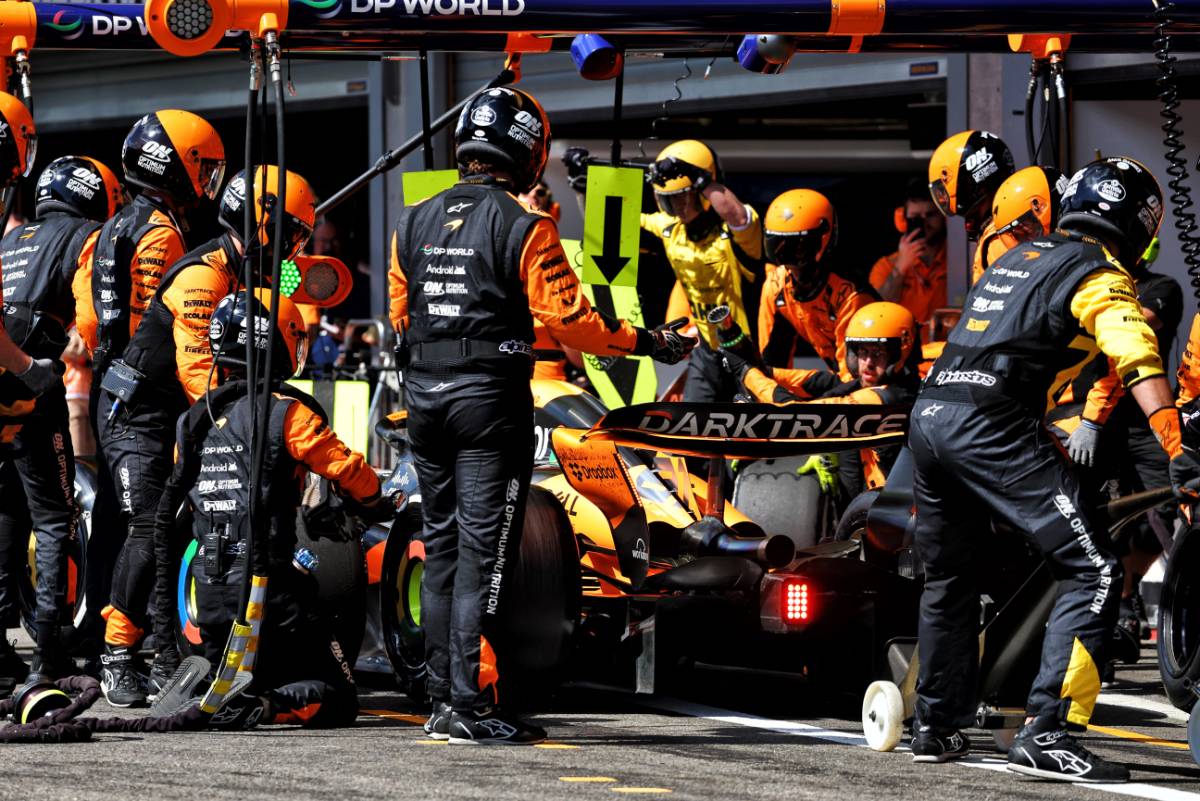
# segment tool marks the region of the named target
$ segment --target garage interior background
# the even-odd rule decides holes
[[[821,190],[835,203],[841,224],[836,269],[847,274],[864,273],[878,257],[895,251],[898,236],[891,219],[909,177],[923,175],[930,152],[947,134],[973,126],[999,133],[1013,150],[1018,167],[1026,165],[1023,110],[1029,63],[1027,55],[972,54],[838,55],[797,54],[784,74],[767,76],[746,72],[730,59],[715,60],[705,80],[709,59],[665,59],[629,56],[621,133],[624,158],[652,158],[667,142],[684,137],[702,138],[717,149],[730,186],[761,212],[778,192],[801,185]],[[245,96],[245,64],[232,52],[184,60],[162,53],[34,53],[34,92],[41,143],[37,168],[70,151],[93,155],[117,168],[123,136],[137,116],[159,108],[182,107],[204,115],[217,126],[226,143],[230,174],[240,168]],[[326,197],[373,164],[379,154],[420,131],[418,67],[403,55],[394,60],[291,61],[289,68],[296,95],[289,98],[288,163]],[[1071,94],[1072,167],[1077,168],[1100,152],[1138,157],[1166,183],[1153,55],[1067,54],[1067,75]],[[580,237],[583,222],[558,156],[570,145],[583,145],[606,157],[611,146],[613,83],[583,81],[567,54],[525,55],[521,85],[540,99],[553,121],[554,144],[547,178],[563,210],[562,235]],[[355,293],[339,313],[347,318],[383,314],[386,303],[386,236],[402,202],[398,169],[332,213],[344,259],[358,270]],[[502,63],[502,54],[438,54],[430,55],[433,116],[495,75]],[[962,302],[970,253],[958,219],[950,221],[950,302]],[[1162,252],[1155,269],[1173,276],[1190,291],[1170,218],[1162,226]],[[1200,153],[1200,102],[1188,99],[1181,106],[1189,167]],[[1200,98],[1200,59],[1183,56],[1178,64],[1183,98]],[[434,167],[451,167],[448,135],[436,137]],[[405,160],[400,169],[423,169],[419,151]],[[690,68],[691,76],[677,81],[682,99],[662,105],[677,95],[672,84]],[[1178,351],[1168,358],[1169,371],[1178,363]],[[1179,335],[1186,338],[1189,314]]]

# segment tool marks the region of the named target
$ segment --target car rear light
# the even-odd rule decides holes
[[[781,616],[785,622],[793,624],[807,623],[811,621],[815,613],[815,607],[813,603],[815,599],[815,590],[807,579],[786,579],[784,583],[783,590],[780,596],[781,606]]]

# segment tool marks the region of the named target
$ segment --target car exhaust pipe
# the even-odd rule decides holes
[[[763,537],[745,537],[739,535],[715,517],[706,516],[682,530],[681,546],[684,551],[697,556],[734,556],[750,559],[769,568],[778,568],[789,564],[795,557],[795,546],[791,539],[781,534]]]

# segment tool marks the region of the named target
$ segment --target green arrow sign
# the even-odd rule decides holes
[[[587,284],[636,287],[640,231],[640,213],[644,172],[636,169],[608,167],[593,165],[588,168],[583,250],[583,268],[582,281]]]

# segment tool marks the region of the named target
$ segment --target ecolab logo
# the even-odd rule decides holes
[[[405,14],[427,16],[517,16],[525,11],[525,0],[350,0],[350,13],[372,13],[379,14],[400,6]]]

